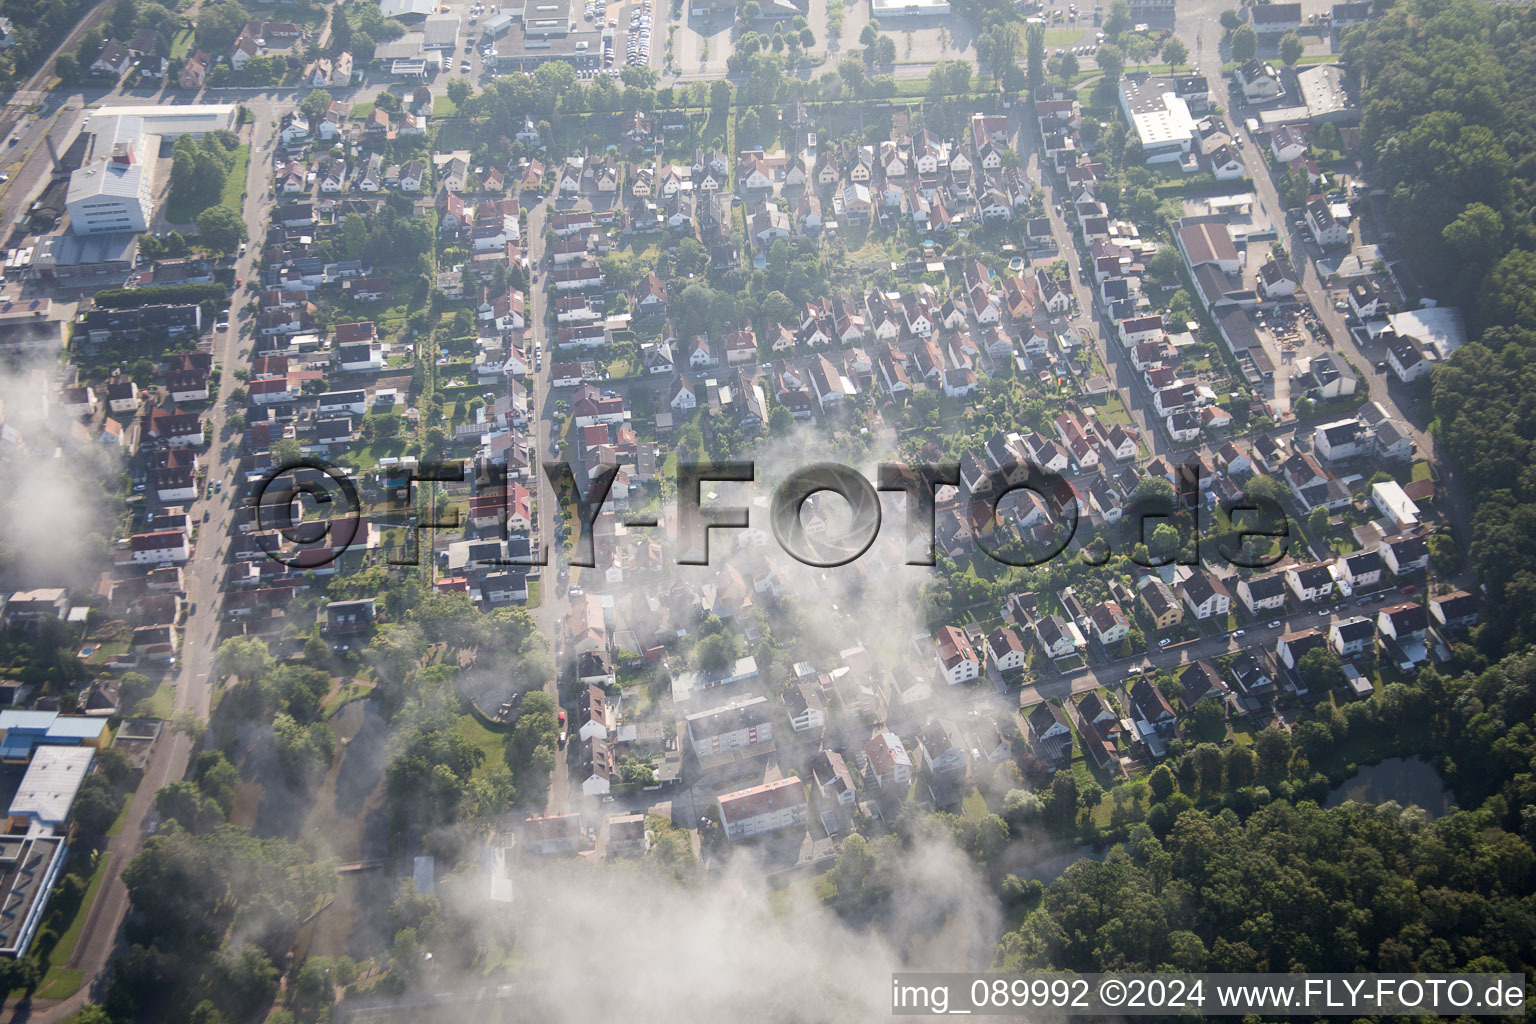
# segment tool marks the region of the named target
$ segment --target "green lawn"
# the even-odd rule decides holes
[[[66,999],[78,992],[84,982],[84,972],[80,970],[53,968],[47,972],[36,994],[38,998],[54,1000]]]
[[[152,717],[164,719],[169,719],[173,713],[175,688],[173,683],[167,681],[162,684],[134,710],[135,714],[141,717]]]
[[[170,60],[185,59],[191,51],[195,33],[192,29],[185,29],[176,34],[172,42]]]
[[[226,176],[221,196],[220,205],[227,207],[237,213],[241,213],[251,154],[249,144],[243,144],[236,149],[230,173]]]
[[[432,117],[443,118],[456,116],[458,112],[456,104],[448,96],[439,96],[434,99]]]
[[[321,709],[322,719],[327,719],[341,709],[345,704],[365,696],[370,692],[371,688],[352,681],[339,687],[323,703]]]
[[[458,736],[471,746],[482,751],[485,756],[485,763],[491,763],[503,757],[503,735],[486,726],[475,714],[468,713],[459,715],[455,730]]]
[[[80,931],[84,926],[106,875],[111,856],[104,851],[97,855],[96,865],[74,917],[48,953],[48,970],[36,994],[44,999],[65,999],[79,991],[85,973],[65,967],[75,950],[75,943],[80,940]],[[54,921],[49,921],[51,927]]]
[[[1046,29],[1044,42],[1047,47],[1056,47],[1069,46],[1079,43],[1087,30],[1070,28]]]
[[[109,828],[107,834],[110,837],[115,837],[120,833],[125,822],[132,802],[132,794],[130,793],[125,798],[122,810]]]
[[[250,145],[241,145],[234,151],[229,172],[222,183],[218,205],[224,206],[238,213],[241,211],[250,159]],[[172,224],[191,224],[205,208],[185,197],[179,197],[173,192],[165,207],[165,219]]]

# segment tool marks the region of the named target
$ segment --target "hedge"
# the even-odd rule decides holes
[[[94,300],[97,308],[115,308],[122,309],[161,304],[190,304],[207,302],[224,303],[229,293],[225,286],[217,283],[188,283],[175,285],[153,286],[133,289],[119,288],[106,289],[95,293]]]

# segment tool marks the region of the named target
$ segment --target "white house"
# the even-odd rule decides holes
[[[1332,594],[1335,579],[1324,562],[1308,565],[1291,565],[1284,570],[1287,584],[1298,599],[1304,603],[1313,603],[1325,599]]]
[[[798,776],[789,776],[778,781],[723,795],[718,798],[720,814],[727,838],[734,842],[785,829],[804,826],[807,818],[807,807],[803,784]]]
[[[981,664],[970,641],[962,631],[954,626],[944,626],[935,636],[938,649],[937,657],[941,673],[951,686],[977,679]]]

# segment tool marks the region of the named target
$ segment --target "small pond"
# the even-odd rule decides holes
[[[1457,808],[1455,798],[1432,766],[1422,759],[1390,758],[1374,765],[1364,766],[1333,790],[1326,804],[1330,808],[1351,800],[1363,803],[1378,804],[1394,801],[1404,806],[1415,805],[1423,809],[1433,818],[1442,816]]]

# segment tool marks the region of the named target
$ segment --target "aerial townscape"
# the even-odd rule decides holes
[[[1536,12],[1521,4],[1431,0],[853,0],[0,0],[0,803],[0,968],[8,1020],[46,1024],[540,1021],[863,1022],[889,1015],[893,972],[1532,973],[1536,944]]]

